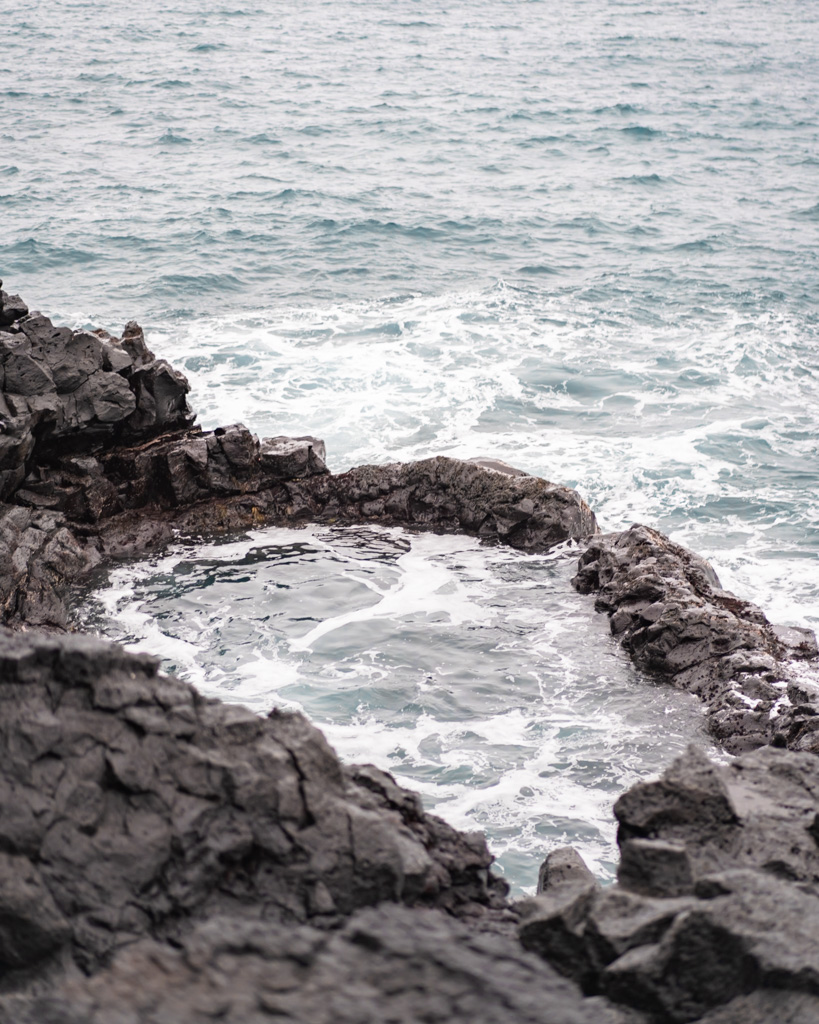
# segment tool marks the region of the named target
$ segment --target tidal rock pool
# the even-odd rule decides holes
[[[606,618],[594,612],[592,599],[574,593],[569,582],[576,569],[577,547],[569,544],[544,555],[527,555],[505,548],[484,546],[472,538],[369,527],[310,526],[304,529],[265,528],[226,542],[180,542],[160,556],[106,568],[74,601],[75,624],[163,658],[163,667],[193,682],[204,694],[243,704],[263,715],[275,706],[301,709],[321,728],[345,761],[375,764],[421,794],[426,805],[459,829],[483,831],[515,893],[534,890],[538,866],[549,850],[569,843],[577,848],[603,881],[612,879],[617,858],[611,805],[623,789],[658,773],[692,741],[714,754],[698,699],[640,676],[610,637]]]

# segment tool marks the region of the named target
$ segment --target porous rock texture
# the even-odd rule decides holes
[[[576,987],[509,938],[478,933],[440,912],[385,905],[355,913],[340,931],[330,933],[307,926],[291,927],[231,917],[213,918],[196,927],[173,947],[145,939],[121,953],[110,968],[89,979],[66,979],[58,990],[40,998],[8,1001],[5,1017],[0,1003],[0,1024],[194,1024],[215,1019],[230,1024],[271,1024],[274,1020],[307,1024],[383,1024],[387,1022],[442,1024],[637,1024],[642,1020],[599,999],[581,999]]]
[[[515,475],[452,458],[436,457],[412,463],[357,467],[339,475],[326,472],[323,443],[311,437],[266,439],[260,444],[241,424],[225,428],[219,443],[231,441],[232,469],[226,480],[219,472],[214,484],[200,473],[199,494],[193,494],[184,481],[191,462],[188,450],[196,438],[190,429],[182,440],[159,438],[149,443],[154,467],[142,474],[122,471],[123,459],[133,459],[132,453],[114,452],[102,459],[109,477],[144,479],[138,488],[141,503],[95,525],[100,550],[107,556],[131,556],[157,547],[179,534],[192,537],[255,527],[270,522],[293,525],[315,520],[337,524],[374,524],[427,530],[464,532],[529,551],[544,551],[568,540],[581,541],[598,529],[592,512],[574,491],[525,474]],[[184,452],[168,470],[169,454]],[[167,478],[178,481],[173,485],[160,483]]]
[[[694,1021],[724,1024],[756,1022],[811,1022],[819,1020],[819,758],[766,746],[724,765],[716,765],[693,747],[673,764],[658,781],[634,786],[615,803],[621,857],[617,885],[601,888],[566,850],[551,853],[542,873],[547,882],[538,896],[522,906],[521,943],[580,984],[587,994],[600,994],[643,1013],[658,1024]]]
[[[597,593],[596,608],[610,615],[611,630],[639,667],[698,695],[706,704],[710,731],[730,752],[737,753],[769,743],[819,754],[819,682],[816,639],[812,630],[772,625],[759,607],[723,589],[710,563],[650,528],[636,524],[624,533],[594,536],[581,557],[574,585],[581,593]]]
[[[203,698],[189,685],[159,673],[157,659],[89,638],[0,629],[0,844],[6,903],[0,902],[0,968],[21,969],[68,943],[74,959],[89,969],[103,964],[115,949],[144,934],[175,939],[192,919],[239,908],[244,916],[300,923],[319,916],[329,923],[357,908],[386,900],[442,907],[456,915],[485,916],[497,908],[496,922],[504,921],[506,884],[488,872],[491,860],[482,837],[464,835],[422,811],[419,799],[373,767],[342,767],[320,732],[298,714],[273,713],[264,719],[238,706]],[[27,878],[26,899],[9,881],[19,871]]]
[[[326,469],[323,444],[313,437],[257,439],[241,424],[204,432],[193,425],[186,379],[148,349],[139,325],[129,323],[122,336],[62,328],[0,291],[0,620],[0,667],[0,1020],[128,1021],[225,1019],[360,1020],[625,1021],[628,1016],[598,1000],[589,1001],[545,964],[522,951],[514,935],[516,916],[481,835],[462,834],[422,810],[419,799],[373,766],[342,766],[317,730],[299,715],[273,713],[267,718],[202,697],[186,684],[158,673],[157,660],[86,638],[66,635],[65,587],[111,556],[143,554],[182,532],[195,535],[308,517],[461,529],[537,551],[595,530],[594,516],[575,493],[515,472],[439,458],[410,466],[366,467],[333,478]],[[370,917],[347,918],[368,906]]]
[[[500,541],[529,552],[544,551],[569,539],[578,540],[594,534],[598,529],[593,513],[573,490],[518,472],[507,472],[498,462],[493,469],[481,464],[483,459],[469,462],[438,456],[415,463],[357,467],[343,474],[292,484],[289,489],[293,509],[312,518],[330,518],[342,522],[379,522],[474,534],[487,541]]]

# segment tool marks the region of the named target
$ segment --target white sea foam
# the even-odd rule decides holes
[[[506,548],[488,548],[469,537],[403,534],[400,530],[312,527],[303,530],[263,529],[233,542],[175,546],[164,557],[110,570],[108,583],[91,598],[84,617],[118,638],[161,655],[167,665],[196,683],[204,692],[266,712],[275,706],[305,711],[320,726],[345,760],[372,762],[394,774],[458,827],[483,830],[517,885],[525,889],[536,875],[537,861],[554,845],[573,841],[604,878],[610,876],[615,857],[611,803],[619,790],[658,768],[669,752],[702,735],[696,702],[682,693],[641,687],[588,601],[568,589],[575,551],[568,543],[546,555],[529,557]],[[359,613],[321,614],[346,594]],[[671,712],[677,729],[656,741]],[[304,633],[302,608],[314,624]]]
[[[760,603],[775,620],[815,625],[819,619],[816,440],[819,429],[815,308],[815,104],[804,84],[815,70],[815,6],[726,0],[690,18],[684,5],[636,3],[525,4],[511,26],[508,0],[486,0],[475,18],[469,6],[414,2],[411,25],[393,3],[282,5],[205,12],[201,5],[131,5],[122,17],[91,19],[82,5],[62,5],[61,32],[54,33],[52,5],[27,0],[12,10],[4,42],[17,85],[4,93],[4,218],[7,283],[63,320],[116,329],[127,315],[157,325],[149,338],[157,354],[185,367],[204,426],[243,421],[260,435],[314,433],[327,439],[331,468],[438,454],[494,456],[581,491],[609,530],[647,521],[713,560],[725,584]],[[318,532],[274,540],[267,563],[250,540],[177,551],[171,560],[115,578],[97,614],[130,642],[144,644],[210,691],[265,709],[267,700],[299,704],[320,722],[417,731],[417,762],[401,767],[420,786],[438,786],[423,774],[435,728],[495,721],[499,737],[521,720],[535,722],[526,755],[499,759],[499,778],[487,782],[493,733],[456,734],[465,762],[437,768],[474,775],[445,784],[504,794],[486,814],[493,843],[514,861],[518,777],[553,735],[564,788],[623,785],[662,764],[690,725],[685,702],[632,678],[591,607],[568,590],[569,567],[538,560],[530,576],[500,556],[430,553],[408,568],[385,556],[378,566]],[[139,35],[139,83],[126,60],[94,71],[87,54],[111,52],[109,35]],[[654,730],[672,737],[665,753],[649,748]],[[613,23],[630,21],[627,43]]]
[[[419,458],[434,454],[495,456],[541,476],[578,487],[610,530],[641,521],[658,526],[715,561],[728,584],[770,608],[775,618],[798,625],[819,622],[819,592],[813,569],[819,508],[815,486],[800,489],[797,479],[813,465],[819,422],[816,400],[819,362],[795,325],[781,316],[758,314],[752,319],[730,310],[712,310],[708,322],[660,323],[651,327],[594,320],[567,299],[510,290],[500,283],[497,288],[325,306],[260,310],[244,317],[200,320],[166,340],[179,353],[193,381],[205,425],[241,419],[259,433],[314,433],[326,439],[330,465],[338,471],[356,463]]]
[[[547,847],[572,841],[605,878],[616,858],[611,804],[618,791],[658,769],[691,738],[703,739],[696,701],[635,679],[589,602],[567,586],[575,553],[571,545],[534,559],[465,538],[374,531],[388,546],[377,558],[356,531],[312,526],[301,531],[261,530],[228,544],[183,546],[142,568],[183,588],[187,616],[163,604],[161,625],[153,614],[157,584],[145,590],[126,569],[101,596],[108,615],[207,691],[264,712],[274,705],[303,709],[322,727],[344,758],[386,767],[458,827],[486,829],[494,850],[522,887]],[[708,339],[670,324],[624,341],[621,327],[597,327],[566,315],[563,326],[542,326],[546,311],[559,320],[559,303],[547,300],[533,306],[501,286],[495,290],[264,312],[240,321],[214,317],[172,340],[203,402],[204,425],[242,419],[260,434],[310,432],[326,438],[334,470],[357,462],[444,455],[498,457],[539,475],[580,486],[608,529],[639,521],[657,525],[713,561],[725,585],[761,604],[778,621],[806,624],[819,620],[809,527],[814,508],[775,460],[802,457],[798,427],[806,410],[780,398],[785,387],[799,387],[799,373],[776,362],[776,354],[791,344],[786,324],[759,321],[740,334],[729,316]],[[274,559],[250,597],[242,599],[243,578],[255,579],[256,550],[290,549],[295,542],[312,551],[309,571],[295,580]],[[199,591],[196,561],[214,563],[214,581]],[[254,624],[240,631],[229,624],[241,599]],[[767,367],[764,374],[741,374],[748,352]],[[219,566],[242,565],[242,573],[219,577]],[[325,589],[324,578],[343,579],[343,590]],[[770,475],[753,460],[773,459]]]
[[[374,591],[380,597],[376,603],[353,612],[345,612],[322,621],[303,636],[289,641],[293,651],[306,651],[327,634],[354,623],[362,623],[379,618],[399,619],[410,614],[445,615],[453,625],[476,624],[491,622],[492,613],[472,599],[472,595],[485,593],[479,584],[468,584],[460,580],[443,562],[440,556],[465,555],[477,547],[477,541],[468,538],[427,534],[415,538],[409,550],[396,559],[395,568],[399,574],[397,582],[389,589],[382,589],[365,577],[350,574],[348,578]],[[356,562],[349,554],[342,553],[342,558]],[[324,541],[327,549],[336,552],[334,546]]]

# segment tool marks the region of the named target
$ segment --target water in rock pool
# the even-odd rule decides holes
[[[578,555],[571,545],[538,557],[484,545],[470,538],[380,528],[315,526],[300,530],[269,528],[237,540],[198,546],[182,544],[160,557],[106,571],[105,580],[76,610],[77,622],[163,656],[167,667],[196,683],[203,692],[242,703],[263,714],[274,706],[299,708],[321,727],[343,759],[385,767],[457,828],[483,831],[513,887],[530,890],[547,850],[569,843],[579,848],[602,878],[611,878],[616,860],[611,804],[625,787],[657,772],[692,739],[707,744],[699,702],[691,695],[642,679],[610,638],[606,621],[594,612],[592,599],[572,593],[569,583]]]
[[[261,435],[312,433],[327,440],[330,469],[438,454],[495,457],[581,491],[608,530],[647,521],[714,561],[724,585],[761,604],[773,620],[814,627],[819,621],[817,459],[819,426],[817,78],[819,74],[819,8],[793,0],[544,3],[320,0],[287,5],[205,4],[198,0],[105,4],[20,0],[6,16],[0,196],[5,284],[58,321],[118,330],[132,316],[144,324],[152,347],[188,373],[203,427],[240,420]],[[607,635],[606,622],[568,586],[574,552],[534,559],[452,538],[312,529],[295,535],[271,531],[111,570],[80,615],[109,635],[138,639],[206,690],[266,708],[276,701],[302,705],[345,755],[391,768],[457,825],[483,827],[515,885],[532,885],[536,860],[554,842],[576,842],[605,876],[612,857],[610,804],[621,786],[658,770],[687,740],[701,738],[698,708],[688,697],[638,679]]]

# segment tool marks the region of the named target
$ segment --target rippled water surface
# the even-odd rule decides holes
[[[60,321],[118,329],[132,316],[144,323],[153,347],[188,373],[203,426],[242,420],[260,434],[312,433],[326,438],[330,468],[439,454],[492,455],[582,491],[607,529],[648,521],[712,559],[724,584],[757,601],[778,621],[815,626],[819,619],[817,478],[819,231],[819,7],[795,0],[513,2],[492,0],[445,4],[431,0],[306,0],[299,4],[25,2],[4,9],[4,45],[0,63],[0,272],[11,289]],[[538,845],[574,837],[605,875],[613,827],[604,812],[619,787],[654,771],[700,728],[688,698],[637,681],[590,607],[569,588],[570,553],[537,560],[452,540],[384,534],[273,532],[115,570],[91,601],[101,629],[147,643],[202,686],[264,708],[278,698],[303,706],[348,757],[373,759],[409,780],[457,824],[485,825],[511,876],[529,885]]]
[[[611,878],[616,860],[611,804],[625,787],[661,769],[691,738],[706,744],[701,706],[693,696],[641,679],[611,640],[604,620],[568,586],[578,553],[571,547],[538,557],[481,545],[474,539],[382,529],[313,527],[304,530],[266,529],[237,541],[201,546],[181,545],[160,558],[106,572],[105,582],[77,608],[77,621],[164,656],[167,667],[194,681],[202,690],[265,713],[275,706],[302,709],[321,727],[345,760],[376,763],[422,794],[426,804],[459,828],[485,831],[503,869],[516,887],[531,888],[546,851],[567,842],[577,846],[602,878]]]

